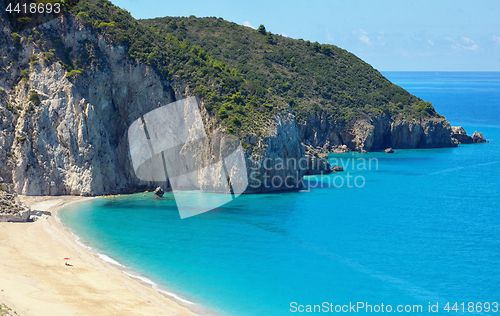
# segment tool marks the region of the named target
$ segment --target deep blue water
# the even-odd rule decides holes
[[[322,179],[323,187],[307,191],[242,196],[221,208],[181,221],[172,195],[166,194],[168,200],[156,200],[149,194],[97,199],[71,206],[60,215],[62,221],[96,251],[106,255],[182,297],[223,315],[291,315],[290,303],[319,305],[325,302],[342,305],[366,302],[373,306],[422,305],[424,313],[428,311],[429,302],[434,305],[438,302],[440,313],[447,302],[465,302],[466,310],[469,302],[500,302],[500,73],[475,73],[387,72],[386,77],[425,100],[432,102],[437,111],[447,117],[453,125],[462,125],[470,135],[476,130],[481,131],[490,142],[442,149],[397,150],[391,155],[383,153],[329,155],[332,163],[349,163],[344,173],[331,175]],[[352,182],[356,177],[363,186],[358,188]],[[198,193],[186,193],[183,198],[192,198]],[[368,161],[365,169],[358,157]]]

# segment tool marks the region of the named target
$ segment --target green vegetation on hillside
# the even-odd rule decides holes
[[[296,40],[267,32],[263,24],[256,30],[215,18],[197,18],[193,16],[188,18],[170,17],[139,21],[165,34],[171,34],[180,40],[198,46],[215,59],[221,60],[242,73],[243,78],[256,87],[256,92],[264,95],[269,92],[285,100],[291,107],[299,119],[305,120],[309,113],[322,111],[328,118],[340,121],[348,121],[363,114],[378,115],[389,114],[393,116],[401,115],[410,118],[436,116],[435,110],[429,110],[418,105],[421,100],[412,95],[405,90],[391,83],[372,67],[354,55],[336,46],[301,40]]]

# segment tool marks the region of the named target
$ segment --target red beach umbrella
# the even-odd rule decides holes
[[[70,260],[70,258],[63,258],[63,260]]]

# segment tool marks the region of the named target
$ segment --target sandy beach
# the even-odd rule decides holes
[[[81,201],[88,198],[69,196],[59,196],[55,197],[19,197],[23,202],[35,209],[51,211],[52,217],[29,223],[0,223],[0,303],[4,303],[20,315],[65,315],[187,315],[195,315],[193,312],[161,294],[152,288],[108,265],[78,244],[74,238],[55,218],[56,211],[69,203]],[[70,258],[71,266],[65,266],[65,257]]]

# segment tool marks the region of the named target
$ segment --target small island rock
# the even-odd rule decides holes
[[[472,139],[474,143],[483,143],[487,142],[482,133],[478,133],[476,130],[472,136]]]
[[[155,191],[154,190],[155,198],[162,198],[164,194],[164,192],[161,187],[157,187]]]
[[[461,144],[473,143],[473,138],[467,134],[463,127],[459,126],[452,126],[451,129],[452,133],[451,137],[453,138],[451,139],[455,139]]]
[[[332,167],[331,170],[333,172],[340,172],[344,171],[343,167],[338,165],[336,165]]]

